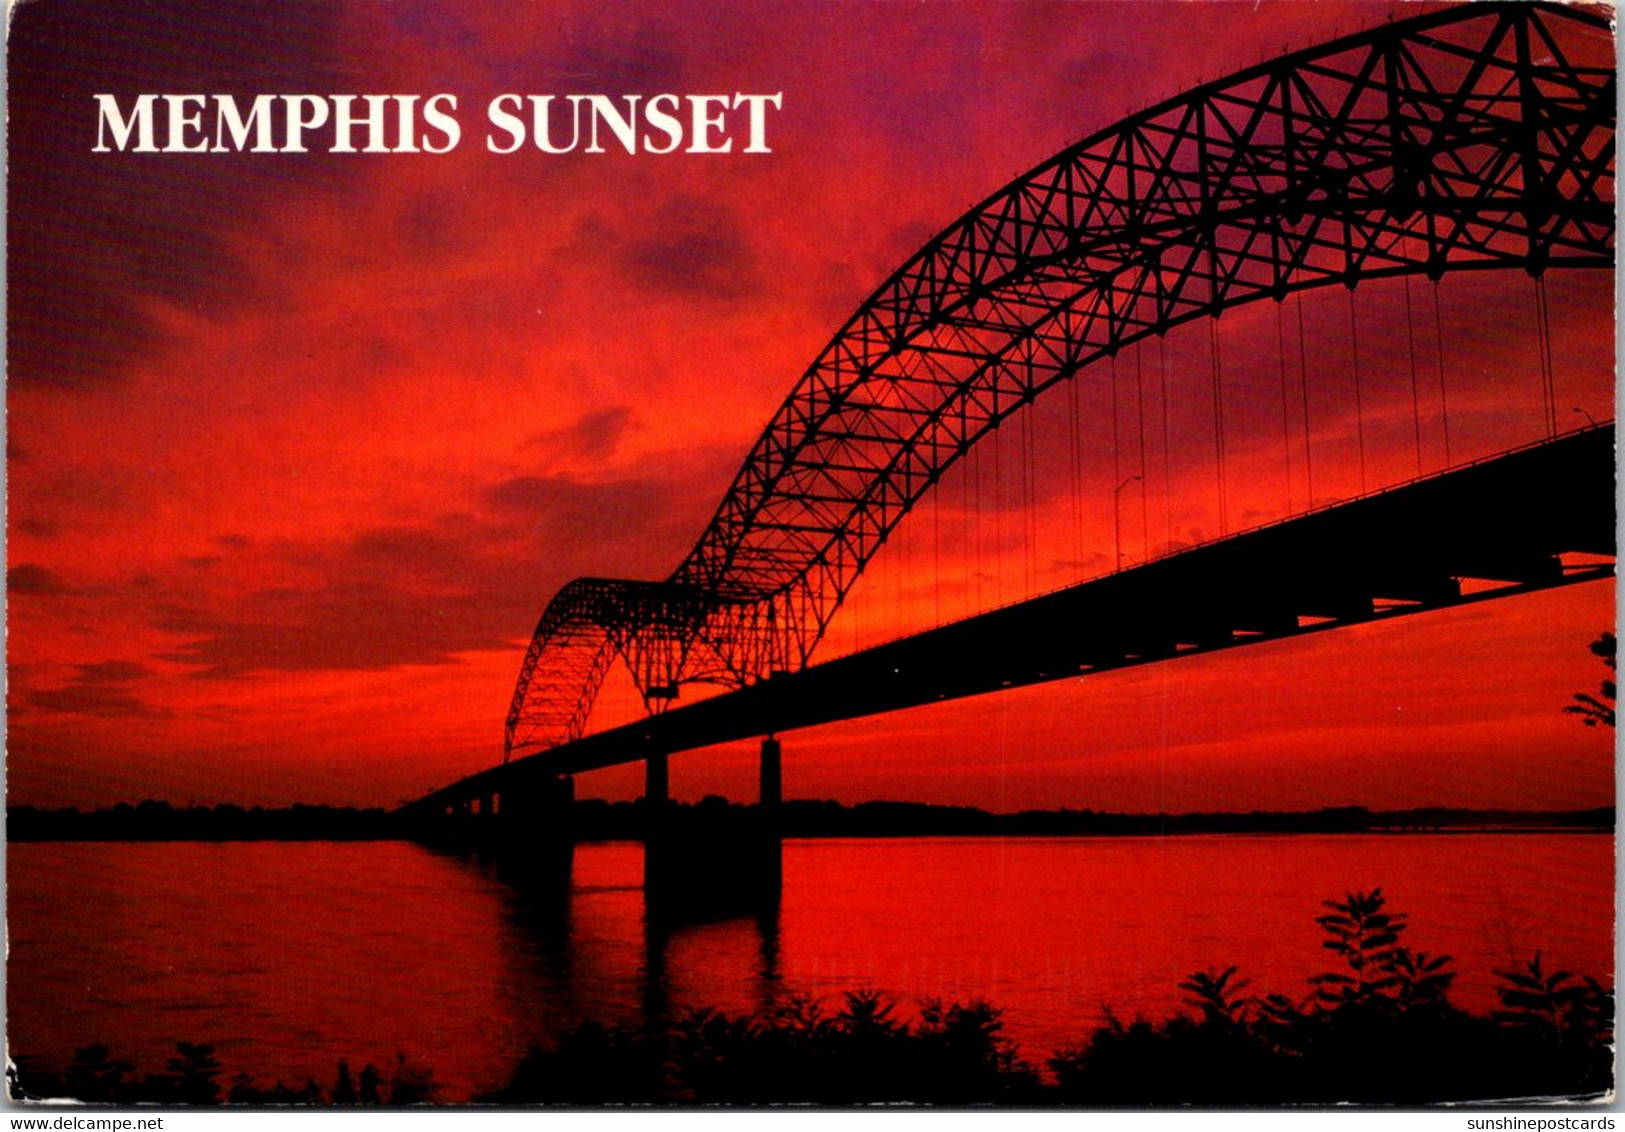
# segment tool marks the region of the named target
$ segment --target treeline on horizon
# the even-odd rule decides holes
[[[1386,811],[1349,806],[1303,811],[1202,812],[1175,814],[1126,814],[1083,809],[1029,810],[1000,815],[973,807],[878,800],[850,805],[824,800],[787,800],[781,804],[776,826],[786,838],[956,836],[1143,836],[1218,833],[1395,832],[1450,830],[1576,830],[1610,832],[1616,827],[1613,807],[1555,811],[1431,807]],[[423,832],[398,813],[381,809],[298,804],[284,808],[246,807],[230,804],[179,807],[151,799],[92,811],[17,806],[6,809],[8,841],[62,841],[411,840]],[[641,840],[648,829],[649,811],[643,802],[582,799],[573,804],[572,824],[577,841]],[[671,803],[665,822],[691,822],[715,831],[732,824],[746,825],[758,819],[758,808],[710,795],[695,803]]]
[[[149,799],[134,805],[124,802],[103,810],[81,811],[76,808],[49,809],[21,806],[7,808],[6,834],[8,841],[101,841],[395,840],[402,836],[399,822],[385,809],[296,804],[286,808],[244,807],[232,804],[174,807],[169,802]]]
[[[1612,986],[1545,964],[1541,954],[1497,974],[1499,1007],[1487,1015],[1465,1012],[1449,1000],[1456,973],[1451,956],[1414,951],[1404,944],[1407,914],[1390,910],[1380,888],[1324,902],[1317,918],[1330,969],[1312,976],[1301,993],[1253,992],[1237,966],[1191,973],[1179,985],[1188,1012],[1159,1021],[1112,1016],[1044,1060],[1045,1073],[1004,1036],[1002,1011],[987,1003],[921,1002],[915,1019],[875,990],[848,991],[834,1008],[802,997],[745,1016],[700,1009],[675,1018],[622,1026],[586,1022],[524,1057],[501,1084],[475,1095],[474,1103],[505,1105],[913,1104],[1051,1106],[1231,1105],[1356,1103],[1407,1104],[1605,1097],[1614,1085]],[[20,1053],[14,1060],[9,1085],[14,1101],[70,1097],[84,1102],[271,1105],[412,1105],[446,1100],[430,1069],[400,1056],[392,1082],[369,1063],[356,1079],[342,1060],[330,1090],[313,1081],[267,1085],[241,1072],[224,1087],[213,1046],[179,1042],[164,1071],[142,1075],[103,1044],[81,1047],[64,1071],[52,1071]]]

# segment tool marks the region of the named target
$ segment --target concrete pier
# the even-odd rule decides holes
[[[496,811],[483,818],[483,827],[489,831],[485,844],[494,855],[500,876],[522,886],[567,892],[570,887],[575,836],[573,814],[575,796],[573,776],[537,776],[528,781],[513,784],[497,796]]]
[[[670,803],[667,754],[650,755],[646,761],[644,882],[646,906],[651,916],[666,920],[702,919],[761,913],[777,907],[782,885],[782,835],[779,822],[782,787],[781,746],[775,738],[767,737],[761,744],[760,794],[757,806],[741,815],[736,811],[723,817],[680,811]]]

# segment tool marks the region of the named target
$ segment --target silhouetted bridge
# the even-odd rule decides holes
[[[978,205],[903,265],[836,335],[775,414],[692,553],[665,582],[583,579],[565,586],[545,610],[525,657],[507,722],[504,762],[407,806],[429,837],[481,830],[516,854],[557,858],[573,773],[643,760],[653,813],[668,796],[666,760],[674,752],[763,735],[761,842],[752,850],[692,859],[654,832],[645,859],[650,895],[696,870],[716,886],[721,861],[746,859],[750,886],[777,892],[777,855],[770,814],[778,799],[780,731],[1589,580],[1614,570],[1613,424],[1561,435],[1543,276],[1554,267],[1613,268],[1614,69],[1594,60],[1607,25],[1587,13],[1536,5],[1470,5],[1392,23],[1249,69],[1146,110],[1071,147]],[[1534,279],[1539,309],[1541,420],[1527,446],[1238,533],[1229,533],[1224,387],[1215,336],[1211,412],[1220,539],[831,661],[813,661],[832,618],[888,535],[973,447],[1051,388],[1094,375],[1121,351],[1227,309],[1338,285],[1352,290],[1370,280],[1512,267]],[[586,722],[607,671],[624,662],[650,713],[638,723],[587,735]],[[1410,358],[1416,465],[1423,460],[1414,340]],[[675,707],[685,686],[722,686],[711,699]],[[1302,364],[1304,464],[1310,456],[1307,361]],[[1364,419],[1356,419],[1362,481],[1367,447]],[[1353,373],[1356,413],[1361,407],[1357,340]],[[1282,413],[1288,401],[1282,331]]]

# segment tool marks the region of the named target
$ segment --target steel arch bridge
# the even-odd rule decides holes
[[[1538,278],[1551,266],[1614,266],[1614,68],[1583,64],[1609,25],[1586,11],[1523,3],[1466,5],[1398,21],[1261,64],[1163,102],[1072,145],[974,207],[901,266],[842,327],[800,379],[756,443],[696,546],[665,582],[580,579],[563,587],[544,611],[524,658],[506,724],[505,757],[580,739],[601,683],[617,657],[625,661],[649,710],[658,711],[691,682],[742,688],[776,672],[805,668],[845,596],[896,525],[973,445],[1044,391],[1135,342],[1240,305],[1319,287],[1411,274],[1517,267]],[[1556,433],[1555,403],[1547,396],[1547,435]]]

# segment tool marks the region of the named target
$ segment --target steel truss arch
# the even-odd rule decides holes
[[[979,439],[1042,392],[1134,342],[1238,305],[1314,288],[1391,276],[1474,269],[1614,266],[1614,77],[1609,26],[1586,11],[1525,3],[1465,5],[1391,23],[1261,64],[1144,110],[1071,146],[974,207],[896,271],[835,335],[773,416],[693,550],[666,583],[574,581],[549,606],[528,649],[507,723],[506,752],[578,738],[609,662],[621,655],[652,710],[694,681],[736,686],[806,664],[843,599],[895,525]]]

